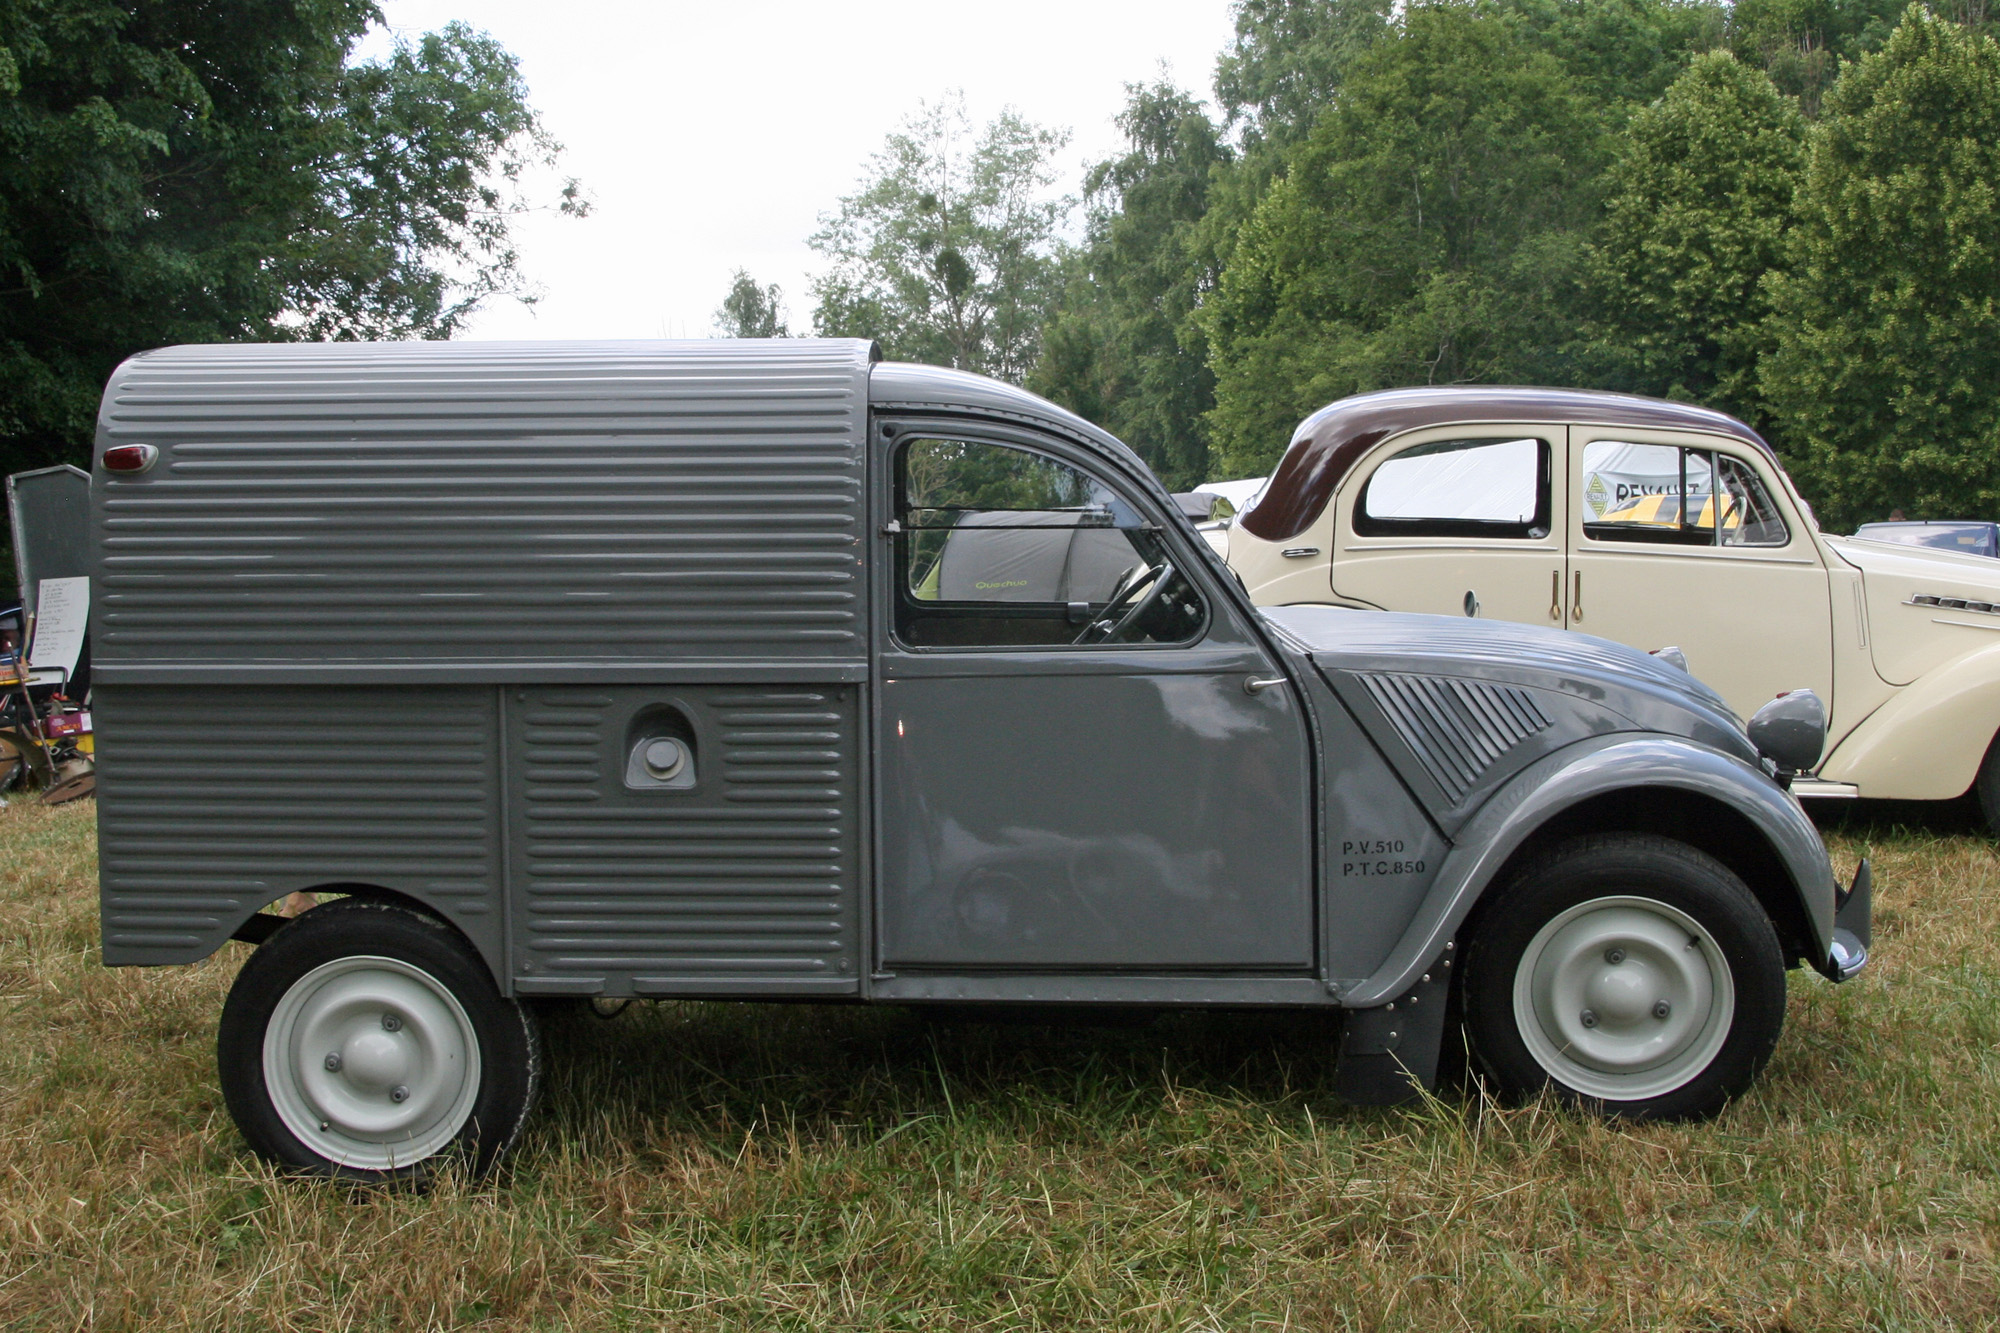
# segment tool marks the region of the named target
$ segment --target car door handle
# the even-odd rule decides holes
[[[1574,579],[1574,588],[1571,611],[1573,621],[1580,622],[1584,617],[1581,588],[1581,570],[1575,572]]]
[[[1552,572],[1552,581],[1550,614],[1552,620],[1560,623],[1562,619],[1561,598],[1561,569]]]
[[[1288,679],[1284,677],[1268,678],[1260,678],[1252,676],[1246,678],[1244,682],[1244,689],[1247,694],[1256,695],[1267,689],[1285,684]]]

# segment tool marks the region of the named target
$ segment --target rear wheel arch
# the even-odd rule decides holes
[[[330,882],[313,886],[303,891],[317,895],[332,895],[339,899],[354,899],[402,907],[436,921],[456,936],[461,944],[484,963],[503,994],[510,991],[510,979],[504,957],[482,945],[457,917],[443,906],[417,895],[375,884],[362,882]]]

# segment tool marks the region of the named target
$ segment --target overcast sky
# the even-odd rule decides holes
[[[580,178],[595,201],[592,217],[525,217],[516,228],[524,269],[545,291],[533,312],[506,300],[477,315],[466,337],[705,337],[735,267],[783,287],[795,332],[810,326],[809,278],[819,267],[805,240],[855,183],[887,133],[922,102],[962,88],[976,126],[1009,105],[1036,122],[1073,131],[1065,162],[1068,192],[1078,192],[1084,163],[1109,155],[1121,142],[1111,119],[1123,105],[1125,83],[1154,78],[1162,60],[1180,85],[1210,97],[1214,62],[1232,35],[1228,0],[1022,0],[978,5],[892,0],[846,5],[747,0],[734,3],[620,0],[382,0],[390,28],[411,36],[459,18],[491,33],[516,54],[544,125],[566,145],[562,170]]]

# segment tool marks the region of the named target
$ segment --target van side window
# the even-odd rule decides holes
[[[1355,509],[1354,528],[1359,535],[1414,535],[1543,538],[1551,531],[1550,444],[1537,438],[1484,437],[1432,441],[1402,450],[1378,466],[1365,484]]]
[[[1207,621],[1204,603],[1188,580],[1174,567],[1163,539],[1120,494],[1072,465],[1029,450],[985,442],[936,438],[909,439],[897,450],[896,635],[916,648],[1181,643],[1197,638]]]

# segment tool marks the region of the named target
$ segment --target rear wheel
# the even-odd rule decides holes
[[[251,1148],[275,1162],[317,1174],[366,1179],[421,1177],[442,1161],[457,1159],[476,1171],[489,1167],[520,1135],[537,1088],[540,1051],[536,1025],[524,1007],[501,996],[483,963],[461,937],[440,921],[400,905],[350,898],[318,907],[282,928],[244,964],[223,1010],[217,1061],[226,1102]]]
[[[1749,1087],[1775,1047],[1784,1018],[1785,966],[1775,931],[1756,898],[1728,868],[1694,848],[1659,837],[1627,835],[1574,841],[1525,869],[1493,901],[1468,939],[1462,996],[1466,1029],[1479,1064],[1507,1095],[1525,1098],[1545,1088],[1609,1114],[1639,1118],[1687,1118],[1711,1115]]]

